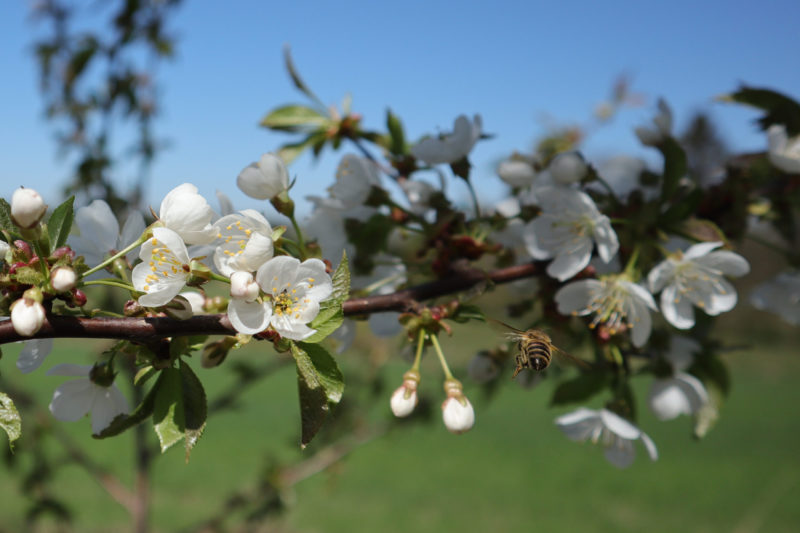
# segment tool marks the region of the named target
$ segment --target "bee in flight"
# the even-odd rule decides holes
[[[575,357],[555,346],[548,335],[541,330],[534,328],[523,331],[495,319],[488,319],[493,323],[506,329],[507,337],[517,341],[518,352],[515,358],[516,367],[512,377],[513,380],[523,369],[530,369],[538,372],[544,370],[549,366],[552,359],[552,354],[554,349],[570,360],[586,368],[590,367],[586,362]]]

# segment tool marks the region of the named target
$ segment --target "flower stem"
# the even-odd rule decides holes
[[[95,285],[104,285],[116,287],[124,289],[131,291],[135,291],[135,288],[131,285],[123,282],[117,279],[111,278],[107,278],[109,279],[93,280],[84,282],[84,286]]]
[[[627,276],[632,280],[633,278],[632,276],[635,270],[637,261],[640,253],[640,245],[636,245],[630,257],[629,258],[624,271]]]
[[[438,357],[444,373],[446,380],[455,379],[450,370],[446,360],[439,344],[437,336],[429,333],[428,336],[430,338]]]
[[[419,372],[420,363],[424,345],[426,333],[424,329],[420,329],[418,339],[416,354],[411,370],[414,371]]]
[[[481,218],[481,213],[480,208],[477,196],[473,186],[469,179],[465,179],[472,201],[474,210],[475,210],[475,214],[476,218]]]
[[[209,272],[210,279],[211,279],[229,284],[231,283],[230,279],[226,277],[219,274],[213,272]]]
[[[289,218],[295,231],[297,235],[298,242],[298,246],[302,255],[301,259],[305,260],[307,256],[307,250],[305,241],[303,235],[302,231],[293,213]]]
[[[84,278],[100,270],[113,263],[117,259],[124,256],[129,252],[135,249],[147,240],[151,234],[151,230],[146,230],[139,238],[124,249],[82,274],[81,278]]]

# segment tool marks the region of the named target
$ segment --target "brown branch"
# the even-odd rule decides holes
[[[53,315],[48,316],[39,332],[32,337],[22,337],[15,332],[10,321],[0,322],[0,344],[39,338],[94,338],[121,339],[135,341],[152,340],[166,337],[196,335],[236,335],[235,330],[225,314],[195,316],[185,320],[164,317],[138,318],[133,317],[117,318],[87,318]],[[390,311],[402,312],[413,308],[417,302],[463,291],[484,282],[500,284],[537,275],[541,268],[535,263],[527,263],[488,272],[477,269],[468,269],[456,272],[445,278],[410,287],[387,295],[376,295],[350,299],[343,303],[344,316],[362,315]]]

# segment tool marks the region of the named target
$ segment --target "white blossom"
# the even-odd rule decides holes
[[[202,293],[195,291],[184,291],[179,294],[179,296],[183,296],[189,303],[191,310],[194,315],[202,314],[205,312],[204,307],[206,299]]]
[[[310,259],[301,263],[298,259],[287,256],[279,256],[270,260],[260,267],[256,275],[257,283],[266,295],[262,302],[232,299],[228,308],[228,315],[234,327],[241,333],[254,334],[264,330],[267,326],[271,326],[283,337],[295,340],[304,340],[317,331],[307,326],[319,313],[320,302],[331,295],[333,288],[331,278],[326,272],[325,264],[320,259]]]
[[[115,384],[103,386],[93,382],[89,377],[93,367],[89,366],[69,364],[59,364],[48,370],[47,375],[75,376],[80,378],[63,383],[56,389],[51,402],[49,408],[54,417],[62,421],[76,421],[91,412],[91,422],[93,434],[98,434],[108,426],[117,415],[129,413],[127,400]]]
[[[255,272],[260,266],[273,257],[272,227],[263,215],[255,210],[247,209],[235,214],[224,216],[214,223],[217,241],[214,256],[214,263],[221,274],[229,277],[236,271]]]
[[[231,274],[231,283],[230,294],[232,298],[247,301],[254,301],[257,297],[259,293],[259,286],[255,281],[253,276],[250,272],[238,271]]]
[[[577,190],[560,187],[545,187],[537,190],[537,197],[542,210],[539,216],[527,224],[524,237],[527,249],[531,256],[541,260],[553,258],[547,269],[547,273],[561,281],[571,278],[588,265],[592,254],[592,248],[596,244],[599,256],[607,264],[617,252],[619,244],[608,217],[600,213],[593,201],[587,194]]]
[[[107,203],[102,200],[95,200],[90,204],[76,210],[75,217],[75,225],[80,233],[69,237],[69,243],[72,249],[79,255],[83,255],[87,265],[94,266],[102,262],[108,254],[125,248],[141,236],[145,229],[145,221],[140,211],[131,211],[124,225],[121,234],[117,219]],[[135,256],[135,251],[131,251],[126,257],[131,262]]]
[[[670,349],[663,355],[672,368],[672,375],[655,379],[651,387],[648,397],[648,404],[651,410],[659,420],[671,420],[682,414],[691,415],[698,413],[709,401],[708,394],[702,382],[684,371],[690,367],[694,360],[694,354],[701,349],[700,344],[693,339],[681,336],[672,336],[670,343]]]
[[[141,263],[134,267],[132,274],[133,285],[137,291],[146,293],[137,299],[140,305],[147,307],[158,307],[166,304],[181,291],[191,273],[189,256],[184,242],[176,232],[166,228],[153,228],[153,237],[147,240],[142,246],[140,252]]]
[[[77,280],[77,276],[75,272],[72,268],[65,266],[61,266],[53,269],[50,275],[50,282],[53,289],[58,292],[64,292],[72,290],[76,286]]]
[[[336,182],[328,189],[331,197],[335,202],[337,208],[348,209],[364,205],[370,195],[373,187],[380,187],[380,176],[374,163],[367,159],[350,154],[343,157],[336,171]]]
[[[648,435],[626,420],[606,409],[595,410],[586,408],[580,408],[575,411],[558,417],[555,422],[568,438],[574,441],[584,441],[590,438],[593,443],[601,442],[605,449],[605,457],[613,465],[623,469],[631,465],[635,457],[635,451],[633,443],[638,440],[642,441],[651,459],[656,460],[658,456],[655,444]]]
[[[24,346],[19,355],[16,364],[17,368],[24,374],[30,373],[39,368],[49,354],[52,350],[54,343],[53,339],[50,338],[46,339],[32,339],[24,342]]]
[[[211,222],[215,215],[212,209],[204,197],[199,194],[197,187],[189,183],[184,183],[171,190],[162,201],[158,217],[165,227],[177,233],[186,244],[208,244],[214,240],[217,233]]]
[[[438,190],[432,185],[424,181],[407,179],[399,183],[409,203],[411,211],[416,214],[421,215],[428,211],[431,207],[430,203],[433,196]]]
[[[737,304],[737,294],[735,289],[723,276],[741,276],[749,273],[749,263],[741,256],[731,251],[713,251],[721,246],[722,242],[703,242],[689,247],[685,252],[679,252],[658,264],[648,275],[648,280],[652,294],[662,291],[660,300],[662,312],[666,320],[679,329],[690,329],[695,323],[693,305],[702,309],[708,314],[714,316],[732,309]]]
[[[31,228],[40,222],[47,210],[47,206],[38,192],[33,189],[29,188],[20,187],[13,192],[11,202],[11,216],[14,222],[21,228]]]
[[[580,153],[576,152],[563,152],[556,155],[548,165],[548,169],[555,183],[562,185],[568,185],[580,181],[587,173],[588,167]]]
[[[646,145],[653,146],[659,144],[667,138],[671,136],[673,118],[671,109],[663,99],[659,99],[657,103],[658,113],[653,120],[653,126],[644,126],[636,128],[635,132],[640,141]]]
[[[783,320],[792,325],[800,325],[800,271],[787,271],[779,274],[774,278],[759,285],[750,295],[750,301],[758,309],[771,312],[780,316]]]
[[[264,153],[259,161],[251,164],[240,172],[237,178],[237,186],[248,196],[256,199],[267,200],[276,196],[289,189],[289,178],[288,171],[282,159],[273,153]]]
[[[29,337],[35,335],[43,325],[45,318],[45,310],[41,303],[32,299],[23,297],[17,300],[11,305],[10,312],[10,317],[14,330],[21,336]]]
[[[591,325],[605,324],[612,335],[627,328],[631,330],[631,340],[635,347],[642,347],[650,336],[652,322],[649,311],[658,311],[655,302],[651,294],[643,287],[630,281],[625,276],[607,276],[598,280],[594,279],[575,281],[564,286],[554,295],[560,314],[584,316],[591,314],[595,315]]]
[[[771,163],[776,167],[788,173],[800,173],[800,135],[788,139],[786,129],[783,125],[776,124],[769,127],[767,131],[769,152],[768,157]]]
[[[420,141],[415,145],[411,147],[411,154],[416,158],[430,165],[456,162],[468,155],[480,137],[481,133],[482,123],[480,115],[475,115],[472,123],[465,115],[461,115],[454,121],[453,132],[434,137],[429,137]]]

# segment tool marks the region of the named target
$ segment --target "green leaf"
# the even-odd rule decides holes
[[[686,154],[678,142],[673,137],[668,137],[657,146],[664,158],[664,167],[661,197],[662,203],[669,202],[677,191],[680,180],[688,173],[688,166]]]
[[[724,233],[714,222],[704,219],[700,219],[692,217],[684,221],[679,227],[679,234],[701,241],[712,242],[719,241],[725,243],[727,242],[727,238]]]
[[[21,418],[13,401],[7,394],[0,392],[0,425],[7,434],[11,451],[13,452],[14,444],[21,436]]]
[[[115,436],[140,423],[151,416],[154,410],[155,400],[156,395],[162,383],[162,374],[142,401],[130,415],[119,415],[115,417],[111,424],[98,434],[92,434],[93,438],[98,439],[102,439]]]
[[[207,416],[207,398],[202,384],[188,364],[181,360],[178,368],[168,368],[163,370],[159,379],[160,385],[156,395],[153,415],[155,431],[159,438],[162,453],[181,440],[185,438],[186,461],[188,462],[191,451],[201,436],[205,428]]]
[[[450,318],[459,323],[465,323],[471,320],[477,320],[483,322],[487,321],[485,314],[479,306],[468,304],[460,304],[454,316]]]
[[[291,343],[291,350],[297,366],[298,381],[301,417],[301,447],[305,447],[318,432],[332,408],[340,402],[344,388],[343,377],[334,359],[328,351],[318,344],[298,343]]]
[[[271,111],[261,120],[260,125],[274,130],[294,132],[308,130],[311,125],[314,130],[327,129],[332,123],[329,117],[307,106],[292,104],[280,107]]]
[[[158,371],[151,365],[147,365],[139,369],[134,377],[133,382],[135,386],[141,386],[149,380],[152,376],[156,375]]]
[[[338,266],[332,277],[333,290],[331,296],[327,299],[320,303],[320,311],[313,321],[308,326],[318,331],[310,337],[304,340],[304,342],[311,343],[316,343],[321,341],[341,326],[344,318],[342,307],[343,302],[349,297],[350,289],[350,276],[348,258],[344,251],[342,257]]]
[[[178,368],[166,368],[161,371],[156,394],[153,415],[154,428],[159,440],[162,453],[184,437],[185,422],[182,398],[181,373]]]
[[[14,280],[18,283],[26,285],[40,285],[43,281],[43,276],[40,270],[26,266],[18,268],[13,276]]]
[[[749,87],[743,85],[736,92],[719,97],[720,100],[745,104],[765,111],[766,115],[757,121],[764,130],[775,124],[783,125],[790,137],[800,134],[800,104],[790,97],[770,89]]]
[[[181,360],[180,367],[182,382],[183,404],[184,406],[186,462],[188,462],[191,451],[194,447],[199,439],[202,435],[206,425],[207,415],[207,398],[202,384],[189,365]]]
[[[406,151],[406,144],[403,125],[399,118],[388,108],[386,120],[387,126],[390,136],[389,150],[392,154],[399,155],[404,155]]]
[[[554,392],[550,404],[552,406],[585,401],[603,389],[606,385],[606,379],[601,373],[595,372],[591,372],[582,374],[570,380],[560,383]]]
[[[0,197],[0,229],[5,230],[11,232],[17,232],[17,227],[13,222],[11,216],[11,211],[10,204],[4,199]]]
[[[321,108],[325,107],[320,100],[305,83],[300,76],[292,60],[290,47],[288,45],[284,47],[284,59],[287,70],[296,88],[298,89],[311,99],[317,103]]]
[[[54,250],[65,245],[73,224],[74,214],[73,209],[74,197],[73,195],[54,210],[47,223],[47,228],[52,250]]]

